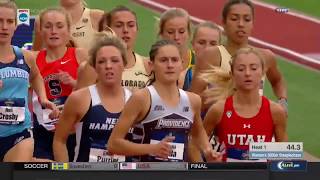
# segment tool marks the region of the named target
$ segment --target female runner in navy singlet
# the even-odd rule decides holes
[[[152,64],[152,69],[155,75],[155,80],[150,86],[135,92],[126,105],[120,118],[118,123],[112,133],[108,143],[109,152],[129,156],[141,156],[141,161],[188,161],[188,150],[189,134],[195,144],[197,144],[204,153],[204,154],[209,161],[219,161],[222,155],[213,151],[203,127],[200,115],[201,101],[198,95],[190,93],[178,88],[177,82],[180,74],[183,69],[181,56],[178,47],[174,42],[167,40],[160,40],[153,45],[149,53]],[[137,123],[142,123],[144,132],[143,144],[132,143],[124,138],[130,128]]]
[[[108,146],[106,147],[109,137],[119,117],[126,102],[131,95],[130,91],[121,85],[121,81],[122,73],[127,62],[127,59],[125,46],[120,39],[112,35],[109,36],[103,33],[97,35],[96,43],[90,51],[90,63],[94,68],[97,74],[98,79],[97,83],[86,88],[83,88],[72,93],[67,100],[55,134],[53,147],[55,160],[60,162],[64,162],[68,161],[68,154],[66,148],[66,141],[72,127],[76,126],[77,145],[75,149],[75,156],[74,161],[83,162],[110,162],[131,161],[130,157],[110,155]],[[128,129],[127,135],[127,139],[131,140],[132,136]],[[76,104],[77,108],[74,107]]]

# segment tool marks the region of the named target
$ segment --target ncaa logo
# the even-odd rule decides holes
[[[28,19],[28,15],[24,13],[23,13],[19,15],[19,20],[22,22],[26,22]]]
[[[30,25],[30,10],[28,9],[18,9],[17,12],[17,25],[24,24],[28,26]]]

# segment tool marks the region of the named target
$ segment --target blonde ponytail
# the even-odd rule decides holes
[[[200,78],[204,80],[209,84],[209,88],[208,89],[204,91],[203,96],[205,99],[204,103],[207,104],[211,104],[219,100],[227,98],[229,96],[233,95],[233,94],[235,90],[231,72],[227,72],[221,68],[219,67],[211,67],[210,70],[203,71],[200,75]]]

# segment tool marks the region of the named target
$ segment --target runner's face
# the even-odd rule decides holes
[[[47,47],[52,47],[65,46],[69,38],[69,30],[67,24],[65,15],[56,11],[51,11],[46,13],[43,17],[43,21],[41,24],[41,34]]]
[[[113,14],[111,24],[110,26],[119,38],[120,38],[126,43],[128,48],[133,49],[135,43],[138,30],[137,26],[137,22],[135,17],[131,12],[127,11],[120,11]]]
[[[255,91],[259,89],[263,72],[262,69],[262,65],[260,60],[257,56],[257,55],[252,53],[246,54],[242,54],[238,55],[238,56],[235,60],[233,67],[233,76],[236,88],[239,90],[244,90],[246,91],[255,89]]]
[[[81,3],[81,0],[60,0],[60,5],[64,7],[72,6],[77,4]]]
[[[189,37],[188,26],[188,19],[185,17],[175,17],[166,21],[163,27],[163,30],[161,35],[163,39],[166,39],[174,41],[181,47],[187,46],[188,41]]]
[[[202,52],[202,51],[208,47],[211,47],[219,44],[220,35],[218,31],[218,30],[206,27],[200,27],[197,32],[192,42],[192,45],[194,50],[197,55]]]
[[[159,81],[167,83],[175,83],[179,78],[179,76],[182,71],[182,62],[179,51],[175,46],[171,45],[167,45],[160,48],[159,48],[158,52],[155,57],[154,61],[152,64],[152,68],[155,74],[156,80],[157,81]]]
[[[228,38],[228,40],[234,41],[235,43],[240,44],[247,43],[248,39],[248,38],[251,34],[253,27],[253,16],[251,8],[248,5],[244,4],[236,4],[231,6],[229,12],[223,25],[224,27],[225,32]]]
[[[0,7],[0,43],[11,43],[11,40],[15,30],[16,30],[16,15],[13,9],[4,7]]]
[[[106,85],[121,85],[122,73],[124,70],[124,65],[122,57],[120,52],[116,47],[112,46],[105,46],[101,48],[97,51],[96,58],[96,62],[95,69],[97,73],[99,81]]]

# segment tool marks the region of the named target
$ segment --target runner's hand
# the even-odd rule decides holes
[[[207,162],[222,162],[222,154],[219,152],[214,151],[212,148],[208,148],[207,150],[204,150],[204,154]]]
[[[72,76],[67,72],[59,70],[58,79],[64,84],[69,85],[73,87],[75,87],[76,83],[76,80],[72,78]]]
[[[165,138],[161,140],[158,144],[153,144],[151,149],[150,147],[151,153],[149,153],[155,156],[158,157],[165,159],[168,159],[168,155],[169,157],[172,151],[171,145],[168,143],[174,141],[175,137],[173,136],[166,136]]]
[[[49,109],[53,110],[52,111],[49,115],[50,120],[51,119],[55,119],[59,118],[59,114],[60,112],[59,110],[54,103],[53,103],[48,100],[44,100],[40,102],[42,103],[41,104],[44,108]]]

